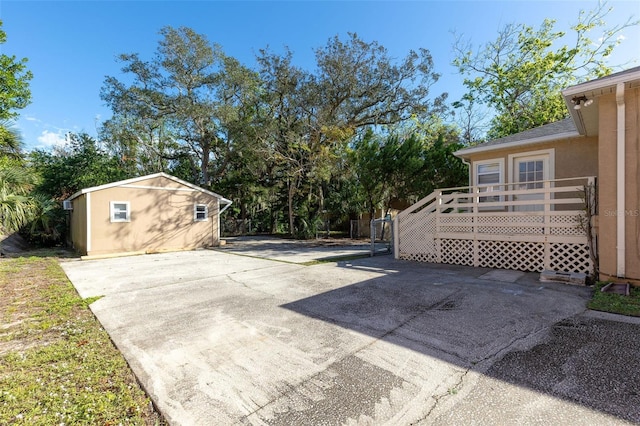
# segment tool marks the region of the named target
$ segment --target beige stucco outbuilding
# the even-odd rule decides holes
[[[220,215],[232,202],[217,194],[165,173],[149,175],[84,189],[72,195],[64,203],[69,213],[70,232],[69,239],[74,249],[84,256],[95,256],[185,250],[218,245],[220,241]]]

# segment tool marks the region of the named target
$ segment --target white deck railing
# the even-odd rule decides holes
[[[420,261],[533,271],[552,270],[560,272],[578,272],[591,273],[592,267],[586,233],[583,225],[585,216],[584,203],[584,188],[595,184],[594,176],[533,182],[522,184],[508,184],[454,188],[437,190],[399,214],[394,221],[395,230],[394,253],[396,258]]]

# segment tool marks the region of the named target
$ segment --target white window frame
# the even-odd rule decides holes
[[[479,189],[482,194],[493,191],[500,191],[504,189],[505,181],[504,179],[505,175],[505,158],[494,158],[485,160],[475,161],[473,162],[474,184]],[[499,179],[497,183],[479,185],[478,172],[479,166],[486,165],[489,164],[498,164]],[[477,202],[482,203],[481,198],[488,197],[488,195],[483,195],[477,197]],[[492,201],[503,201],[505,197],[501,196],[499,198]],[[493,209],[496,207],[490,206],[480,207],[482,208]],[[483,192],[482,188],[487,188]],[[495,185],[499,188],[494,189]]]
[[[131,222],[131,210],[129,201],[110,201],[110,220],[112,223],[123,222]],[[121,209],[116,209],[116,204],[122,204],[126,206],[125,213],[125,219],[120,218],[116,218],[115,214],[123,212]]]
[[[508,160],[509,178],[515,189],[516,185],[516,181],[519,181],[519,170],[517,170],[516,165],[517,161],[524,158],[531,161],[542,160],[544,164],[544,170],[543,181],[553,181],[555,178],[555,148],[546,149],[523,152],[508,155]],[[512,206],[510,210],[518,211],[518,206]],[[550,205],[551,210],[556,206]],[[549,195],[553,198],[553,194]]]
[[[194,222],[204,222],[208,221],[208,216],[209,218],[208,211],[208,205],[206,204],[194,204]],[[198,213],[203,213],[204,213],[204,218],[200,218],[198,217]],[[200,211],[200,212],[198,210],[199,207],[204,207],[204,212]]]
[[[516,160],[525,157],[533,157],[530,159],[542,159],[545,163],[546,168],[545,173],[544,180],[555,180],[555,149],[553,148],[548,149],[524,152],[513,154],[509,154],[508,158],[509,176],[512,184],[516,182],[516,173],[518,173],[515,166]]]

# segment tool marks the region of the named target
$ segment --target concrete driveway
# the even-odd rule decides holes
[[[63,267],[82,297],[105,295],[90,306],[128,361],[141,382],[167,420],[176,425],[218,425],[239,424],[272,425],[547,424],[621,424],[640,421],[640,392],[638,323],[618,322],[585,313],[588,288],[537,282],[537,274],[404,262],[385,256],[309,266],[263,259],[260,250],[245,250],[242,257],[229,251],[196,251],[63,263]]]

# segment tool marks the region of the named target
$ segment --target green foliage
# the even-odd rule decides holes
[[[8,158],[16,160],[22,160],[22,138],[18,131],[11,127],[10,123],[5,121],[6,122],[0,122],[0,158]]]
[[[149,401],[137,384],[125,361],[87,307],[87,303],[79,298],[55,259],[29,258],[19,258],[5,260],[0,266],[0,284],[3,289],[3,302],[0,306],[3,322],[9,324],[2,338],[12,350],[4,350],[0,356],[0,423],[21,425],[82,424],[148,424],[159,418],[149,411]],[[21,306],[19,311],[13,310],[14,306]]]
[[[24,165],[21,149],[22,141],[20,134],[10,126],[9,120],[17,116],[16,109],[22,109],[30,103],[31,95],[28,84],[33,75],[26,68],[26,59],[17,60],[15,56],[0,54],[0,236],[17,231],[26,223],[37,215],[37,201],[29,194],[37,182],[37,175]],[[6,43],[6,34],[1,28],[3,23],[0,19],[0,45]]]
[[[440,110],[445,94],[432,101],[428,98],[430,86],[438,79],[429,51],[411,52],[398,63],[389,56],[385,48],[376,42],[367,43],[354,34],[349,34],[346,40],[335,37],[330,39],[325,46],[316,50],[317,69],[313,74],[294,67],[291,51],[279,56],[264,49],[258,58],[263,85],[266,116],[262,127],[267,157],[273,163],[273,167],[286,178],[286,203],[290,234],[312,234],[323,219],[326,197],[330,197],[329,191],[348,187],[344,180],[345,169],[340,166],[345,157],[348,143],[369,128],[398,124],[414,116]],[[344,210],[344,205],[333,198],[329,204]]]
[[[343,157],[348,142],[367,127],[399,123],[414,115],[441,108],[445,95],[431,101],[428,97],[429,88],[437,79],[429,51],[411,52],[397,64],[377,42],[367,43],[351,33],[345,41],[335,37],[316,51],[317,69],[313,74],[293,66],[293,55],[287,50],[282,56],[262,49],[258,57],[258,72],[248,69],[191,29],[164,27],[155,58],[147,62],[134,54],[122,54],[123,70],[131,82],[126,84],[113,76],[106,79],[101,95],[114,112],[113,117],[102,126],[101,135],[109,151],[118,158],[123,169],[143,172],[168,171],[188,180],[233,197],[235,205],[228,211],[244,219],[250,216],[272,231],[280,227],[282,212],[286,211],[289,234],[311,235],[321,219],[326,194],[334,179],[343,180],[336,165]]]
[[[430,193],[437,188],[455,187],[468,184],[468,176],[466,166],[453,155],[454,151],[461,148],[456,131],[434,119],[430,126],[415,126],[407,136],[390,135],[384,138],[369,131],[352,145],[349,156],[351,168],[365,196],[367,210],[372,217],[377,208],[390,208],[394,202],[404,205],[414,202]]]
[[[100,185],[128,178],[133,176],[126,169],[122,168],[118,158],[111,155],[101,148],[96,140],[86,134],[69,134],[67,144],[63,147],[59,148],[52,152],[40,150],[36,150],[30,153],[29,160],[32,168],[40,177],[39,185],[35,186],[31,197],[34,213],[31,218],[22,224],[21,231],[30,242],[42,246],[53,246],[62,242],[66,231],[66,216],[61,207],[62,201],[81,189]]]
[[[3,161],[0,164],[0,234],[15,232],[35,216],[35,200],[29,195],[37,183],[37,176],[21,165],[14,162]]]
[[[604,293],[600,291],[608,282],[600,282],[595,285],[593,296],[587,305],[589,309],[632,316],[640,316],[640,287],[631,287],[629,296],[610,293]]]
[[[469,43],[458,39],[454,47],[456,57],[453,63],[465,77],[464,83],[469,91],[458,105],[469,104],[485,104],[495,112],[488,135],[489,139],[501,137],[560,120],[568,115],[560,93],[562,89],[582,81],[607,75],[612,71],[606,64],[606,59],[621,41],[617,36],[622,29],[638,23],[630,20],[620,25],[607,28],[604,19],[611,9],[601,2],[593,11],[581,11],[577,23],[571,27],[572,32],[568,34],[554,29],[556,21],[546,18],[538,29],[523,24],[508,24],[500,30],[496,39],[476,49]],[[590,31],[598,30],[598,39],[589,38]]]
[[[54,246],[58,244],[62,241],[66,231],[66,224],[65,215],[60,202],[47,195],[40,193],[35,193],[31,196],[34,206],[33,218],[21,227],[21,232],[31,244],[39,246]]]
[[[351,32],[344,41],[337,36],[331,38],[325,46],[315,51],[318,71],[311,79],[311,88],[319,105],[318,115],[322,125],[334,125],[340,128],[355,129],[371,125],[390,125],[406,120],[417,114],[430,114],[441,109],[446,93],[437,97],[432,101],[428,97],[430,88],[439,78],[439,74],[435,73],[432,58],[428,50],[410,51],[399,63],[390,57],[386,49],[375,41],[367,43]]]
[[[57,200],[63,200],[81,189],[101,185],[130,177],[134,177],[120,167],[116,157],[112,156],[100,147],[95,139],[86,134],[69,134],[67,145],[53,152],[36,150],[31,153],[29,159],[33,167],[41,177],[41,182],[36,190]]]
[[[31,93],[29,87],[29,82],[33,77],[31,72],[26,69],[27,58],[18,60],[15,56],[11,56],[4,54],[0,54],[0,120],[6,120],[14,118],[18,115],[14,110],[26,107],[31,102]],[[2,29],[2,22],[0,19],[0,45],[5,43],[7,38],[6,34]]]
[[[222,177],[228,169],[230,152],[240,147],[253,132],[247,125],[255,112],[252,106],[257,98],[259,83],[257,75],[232,58],[225,55],[220,46],[209,43],[205,37],[186,27],[177,28],[165,27],[160,32],[161,38],[155,58],[146,62],[134,54],[122,54],[119,59],[125,64],[122,70],[133,81],[129,86],[114,77],[107,77],[100,95],[113,110],[114,117],[104,124],[101,134],[111,150],[135,164],[126,163],[128,167],[136,167],[146,173],[172,170],[173,166],[181,173],[190,172],[189,181],[206,186]]]

